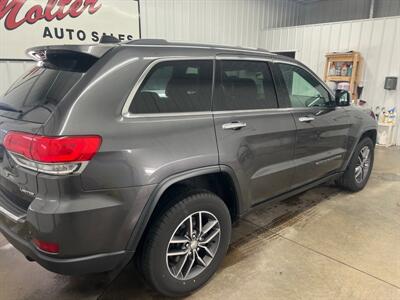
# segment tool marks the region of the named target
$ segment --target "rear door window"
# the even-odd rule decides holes
[[[185,60],[183,61],[174,61],[162,62],[156,65],[149,73],[137,92],[131,104],[129,111],[136,114],[163,113],[173,113],[190,112],[211,111],[211,96],[212,84],[213,62],[210,60]]]
[[[218,65],[216,88],[214,100],[214,110],[245,110],[262,109],[277,108],[277,99],[274,85],[269,67],[266,62],[239,60],[221,60]]]

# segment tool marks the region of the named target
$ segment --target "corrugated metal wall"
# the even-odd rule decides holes
[[[387,109],[397,105],[398,114],[400,109],[400,87],[395,91],[385,91],[384,86],[385,76],[395,76],[400,77],[400,16],[391,18],[375,19],[358,21],[312,25],[266,30],[260,38],[259,47],[263,47],[273,51],[288,50],[296,50],[296,58],[314,70],[318,75],[323,76],[325,61],[325,54],[329,52],[354,50],[360,51],[364,59],[364,67],[363,76],[364,88],[363,97],[369,107],[383,106]],[[400,129],[398,131],[397,142],[400,146]]]
[[[260,32],[264,27],[277,26],[288,26],[296,24],[298,19],[299,5],[292,0],[140,0],[141,28],[143,38],[162,38],[174,41],[182,41],[219,44],[248,47],[254,47],[258,45],[258,39]],[[0,61],[0,94],[27,68],[27,64],[19,62],[8,62]]]
[[[293,26],[300,25],[300,20],[302,11],[301,10],[303,6],[298,2],[293,0],[264,0],[264,28],[272,28]]]
[[[140,0],[142,38],[162,38],[174,41],[186,41],[206,43],[213,43],[254,47],[258,44],[259,30],[264,28],[294,26],[299,22],[300,4],[293,0],[178,0]]]
[[[214,43],[232,45],[255,46],[258,41],[258,35],[262,24],[265,0],[199,0],[195,1],[187,0],[141,0],[140,5],[142,38],[161,38],[173,41],[186,41],[208,43]]]

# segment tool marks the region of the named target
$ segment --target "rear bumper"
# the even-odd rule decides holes
[[[0,230],[11,244],[26,256],[35,261],[47,269],[56,273],[72,275],[95,273],[113,270],[127,263],[132,256],[135,250],[128,247],[128,242],[154,186],[143,186],[116,190],[108,190],[88,192],[84,192],[70,196],[64,194],[62,199],[54,196],[44,197],[37,196],[31,203],[24,215],[18,214],[6,205],[11,200],[4,201],[5,195],[0,194],[0,206],[6,210],[0,212]],[[60,251],[56,254],[51,254],[40,250],[32,243],[33,239],[59,244]]]
[[[75,258],[63,258],[51,257],[42,253],[38,250],[30,243],[11,231],[2,221],[0,224],[0,230],[7,240],[18,250],[27,257],[35,261],[48,270],[54,272],[67,275],[76,275],[92,273],[97,273],[112,270],[123,265],[125,261],[129,260],[133,253],[125,251],[98,254],[94,255]]]

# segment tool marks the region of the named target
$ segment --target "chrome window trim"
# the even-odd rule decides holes
[[[251,56],[246,56],[238,55],[238,56],[222,54],[218,54],[216,57],[216,60],[230,60],[228,61],[235,60],[243,60],[254,61],[265,62],[269,62],[273,63],[274,59],[272,58],[267,58]]]
[[[123,118],[134,119],[153,118],[174,117],[203,116],[218,115],[240,113],[253,113],[282,112],[308,110],[313,109],[306,107],[297,107],[279,108],[261,109],[239,110],[209,111],[187,112],[163,113],[153,113],[145,114],[147,113],[136,114],[128,112],[131,105],[137,92],[150,71],[158,64],[162,62],[172,61],[201,60],[213,60],[211,61],[219,60],[246,60],[293,65],[302,69],[307,72],[311,76],[320,82],[332,97],[334,100],[334,97],[331,91],[322,80],[306,69],[300,64],[295,62],[279,59],[248,56],[223,54],[218,54],[215,56],[173,56],[158,58],[151,62],[145,69],[135,84],[128,96],[123,107],[121,114]],[[139,45],[130,45],[134,47]]]

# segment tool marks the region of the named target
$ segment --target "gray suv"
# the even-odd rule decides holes
[[[137,40],[127,43],[108,43],[84,46],[55,46],[32,48],[27,53],[39,63],[15,83],[0,99],[0,228],[5,237],[30,260],[35,261],[47,269],[62,274],[80,274],[114,270],[125,265],[135,256],[146,279],[160,293],[170,296],[182,296],[202,286],[215,272],[225,255],[230,242],[232,222],[262,202],[273,199],[283,199],[332,179],[350,191],[360,191],[367,183],[372,168],[377,130],[374,115],[349,105],[350,100],[348,92],[338,91],[335,96],[314,73],[297,61],[260,50],[201,45],[169,43],[162,40]]]

